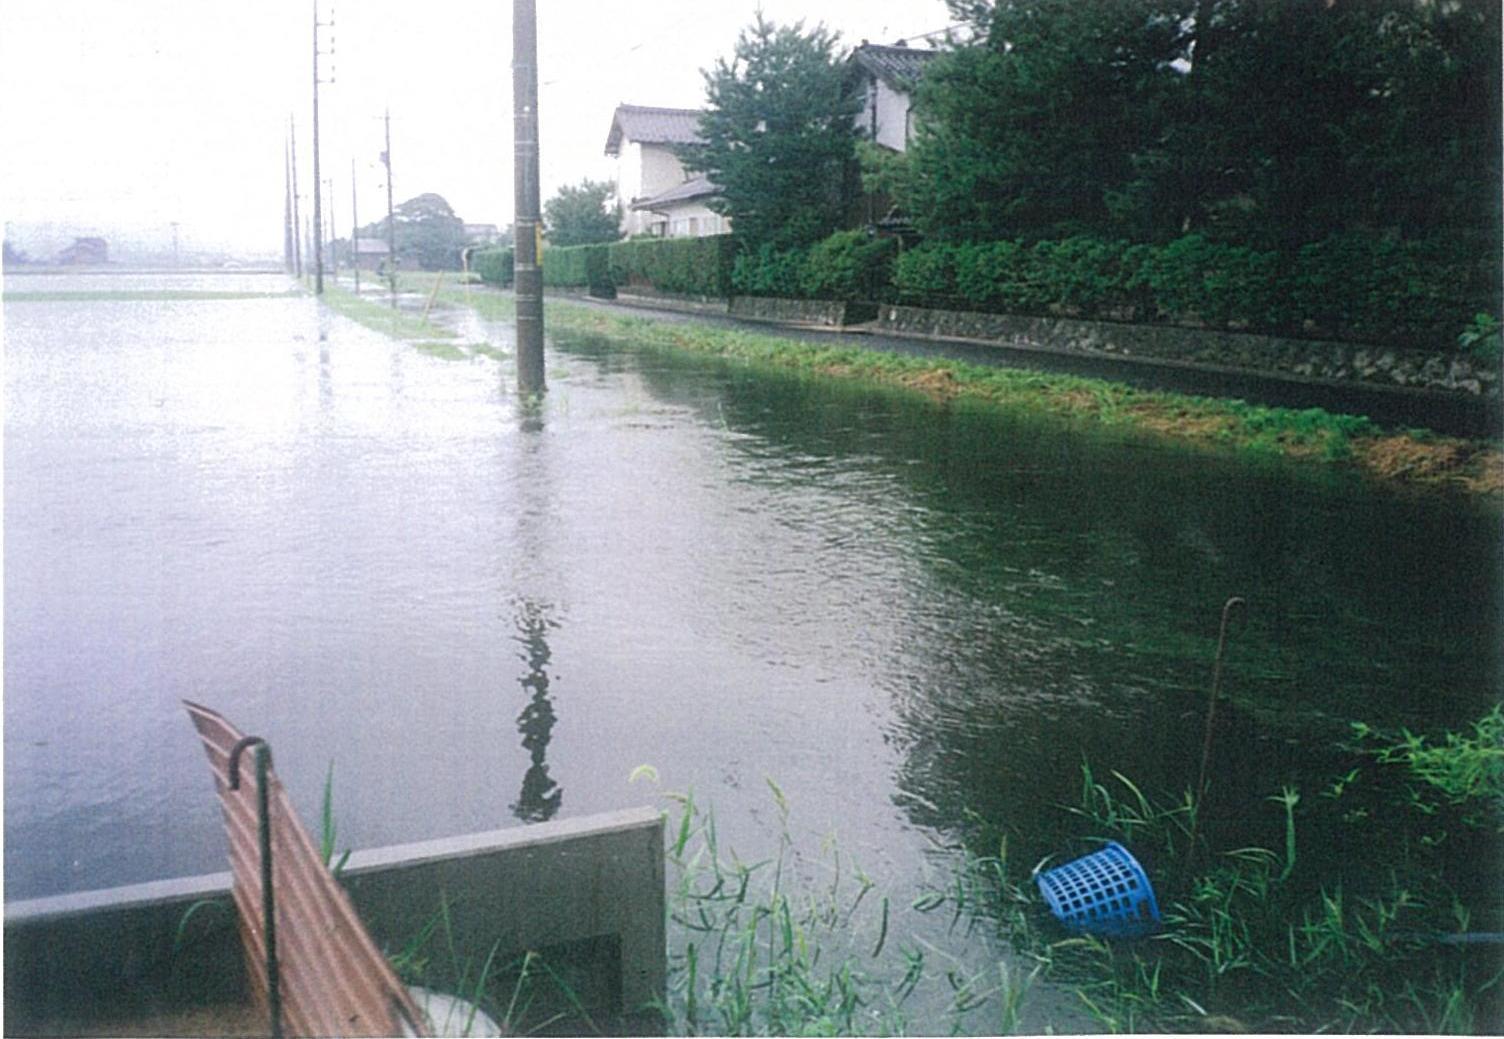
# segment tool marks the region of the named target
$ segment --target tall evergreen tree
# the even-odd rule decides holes
[[[810,243],[839,228],[846,181],[851,174],[856,134],[854,118],[860,102],[849,85],[837,46],[838,36],[821,25],[806,31],[802,22],[780,27],[759,15],[740,35],[731,60],[720,59],[704,73],[708,106],[700,125],[702,143],[683,147],[681,154],[688,169],[704,172],[722,191],[712,205],[731,218],[734,232],[748,244],[781,247]]]
[[[919,95],[921,132],[902,182],[902,200],[924,231],[938,238],[1058,237],[1080,232],[1154,242],[1194,231],[1231,243],[1288,250],[1342,232],[1436,239],[1477,252],[1498,251],[1500,160],[1500,4],[1493,0],[952,0],[953,12],[974,26],[976,41],[932,64]]]

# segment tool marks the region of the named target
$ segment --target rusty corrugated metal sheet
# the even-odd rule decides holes
[[[268,770],[268,799],[272,824],[272,886],[276,904],[275,928],[283,1033],[301,1036],[387,1036],[427,1034],[425,1018],[362,925],[348,896],[328,872],[275,773]],[[230,753],[243,735],[213,710],[184,701],[209,758],[224,813],[234,877],[233,891],[253,992],[263,1009],[268,1008],[268,983],[263,920],[256,769],[252,750],[241,757],[239,789],[230,790],[228,771]]]

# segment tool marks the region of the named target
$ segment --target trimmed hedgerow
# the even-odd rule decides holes
[[[547,248],[543,251],[542,262],[543,281],[546,286],[559,287],[585,287],[593,295],[614,296],[614,287],[611,281],[606,243]]]
[[[639,239],[613,243],[608,247],[610,280],[617,287],[649,288],[655,291],[670,294],[724,297],[730,295],[734,244],[730,234],[697,238]]]
[[[878,300],[887,295],[892,278],[892,264],[898,250],[898,241],[893,238],[874,238],[861,231],[839,231],[810,247],[805,254],[801,279],[804,294],[815,298],[860,301]]]
[[[470,269],[479,276],[484,283],[508,288],[513,282],[514,254],[512,247],[478,250],[470,255]]]
[[[778,251],[767,245],[737,255],[731,278],[733,291],[744,295],[867,301],[884,299],[891,294],[893,263],[898,251],[898,242],[891,238],[872,238],[860,231],[841,231],[809,247]]]
[[[909,304],[1024,314],[1071,314],[1383,342],[1452,347],[1466,315],[1492,308],[1497,267],[1432,242],[1399,240],[1349,232],[1304,247],[1293,255],[1217,243],[1193,233],[1159,247],[1080,236],[1054,242],[927,243],[902,252],[893,265],[892,298]]]

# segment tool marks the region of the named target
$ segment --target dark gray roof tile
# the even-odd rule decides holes
[[[698,124],[702,113],[698,110],[639,106],[620,104],[615,111],[605,148],[605,155],[618,155],[624,140],[660,144],[685,144],[699,142]]]
[[[852,50],[851,60],[855,65],[884,80],[897,89],[911,91],[923,76],[924,70],[929,61],[940,52],[934,50],[880,45],[865,43]]]

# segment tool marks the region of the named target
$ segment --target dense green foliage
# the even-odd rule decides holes
[[[478,275],[483,282],[502,287],[509,287],[513,284],[514,270],[514,251],[512,247],[481,250],[473,252],[470,257],[470,269]]]
[[[821,26],[805,32],[802,23],[780,27],[759,15],[740,35],[731,60],[720,59],[705,73],[708,106],[700,122],[701,142],[681,149],[686,168],[703,172],[722,190],[711,206],[731,217],[736,235],[751,243],[784,247],[816,242],[841,226],[844,186],[854,152],[856,99],[837,51],[837,36]]]
[[[1411,239],[1466,238],[1476,252],[1498,241],[1500,8],[1490,0],[1433,3],[1410,0],[1328,4],[1325,0],[1009,0],[987,5],[955,0],[953,10],[973,24],[980,38],[931,62],[919,92],[920,130],[899,188],[913,218],[928,237],[966,241],[1060,238],[1083,234],[1161,243],[1194,231],[1217,241],[1288,253],[1339,233],[1366,230]]]
[[[747,295],[801,297],[842,300],[877,300],[889,295],[893,264],[898,252],[898,242],[891,238],[872,238],[860,231],[845,231],[836,233],[810,247],[779,250],[767,245],[744,252],[737,257],[732,275],[732,286],[736,292]]]
[[[1138,320],[1200,320],[1214,326],[1450,347],[1470,314],[1496,312],[1500,279],[1500,7],[1484,0],[1440,4],[1409,0],[1330,4],[1320,0],[1015,0],[984,4],[955,0],[951,8],[977,30],[977,40],[931,61],[918,94],[920,133],[906,157],[867,158],[866,178],[898,198],[928,241],[923,250],[905,255],[898,268],[895,296],[915,302],[1030,313],[1123,314]]]
[[[544,213],[547,239],[552,246],[561,247],[614,242],[621,237],[620,226],[621,216],[620,205],[608,205],[616,188],[611,182],[596,182],[587,178],[578,185],[561,187],[555,196],[544,204]]]
[[[542,255],[543,284],[553,287],[586,287],[592,294],[609,296],[614,295],[610,274],[607,244],[594,244],[565,247],[546,248]]]
[[[443,196],[432,193],[425,193],[403,202],[394,209],[395,243],[399,264],[414,264],[424,270],[455,270],[461,265],[460,253],[466,243],[463,221],[457,216]],[[366,225],[358,230],[356,237],[386,240],[388,220],[384,217],[379,221]]]
[[[1154,321],[1203,323],[1213,327],[1452,347],[1460,318],[1492,298],[1487,263],[1465,255],[1450,255],[1433,242],[1410,242],[1355,233],[1334,236],[1302,247],[1293,256],[1210,240],[1201,234],[1186,235],[1159,246],[1077,236],[1062,240],[962,243],[930,242],[904,252],[895,263],[892,298],[912,304],[1042,315],[1063,313]]]
[[[699,296],[724,297],[730,294],[732,262],[735,248],[731,235],[721,235],[695,238],[641,239],[615,243],[609,247],[610,278],[617,287],[651,288],[657,292]]]

